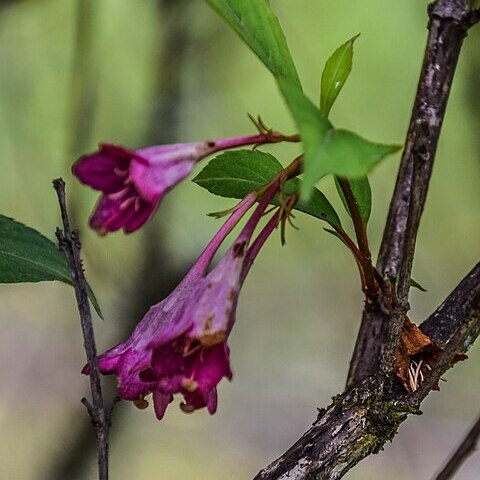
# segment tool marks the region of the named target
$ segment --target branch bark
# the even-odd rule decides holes
[[[395,358],[407,310],[411,272],[418,229],[426,198],[439,136],[456,67],[463,41],[474,17],[469,8],[467,0],[437,0],[429,6],[429,31],[423,63],[405,146],[381,246],[377,267],[386,285],[375,297],[367,296],[360,329],[350,366],[346,391],[333,399],[333,403],[326,409],[322,410],[313,425],[288,451],[258,474],[254,480],[329,480],[342,478],[347,471],[368,455],[376,453],[395,436],[399,425],[412,413],[418,413],[421,402],[432,389],[437,389],[438,380],[451,366],[459,354],[464,354],[480,334],[480,265],[474,268],[422,327],[442,350],[433,366],[415,392],[408,394],[394,382]]]
[[[332,404],[326,409],[319,411],[319,416],[310,429],[285,453],[256,476],[254,480],[277,480],[281,479],[310,480],[334,480],[342,478],[349,470],[364,458],[373,453],[378,453],[387,441],[391,441],[395,435],[400,424],[411,414],[421,413],[419,407],[421,402],[429,392],[436,388],[439,379],[450,367],[455,355],[466,353],[480,333],[480,263],[462,281],[435,312],[423,323],[422,327],[429,330],[432,338],[439,342],[444,338],[444,351],[438,362],[416,392],[407,395],[400,389],[393,388],[388,392],[373,378],[367,378],[359,385],[334,398]],[[453,314],[455,326],[448,330],[443,326],[452,322]]]
[[[67,211],[65,192],[65,182],[60,178],[52,181],[57,194],[60,207],[63,226],[63,230],[57,229],[56,234],[60,248],[66,256],[70,269],[78,307],[84,341],[84,346],[90,370],[89,376],[92,398],[91,404],[85,397],[82,402],[86,407],[89,414],[95,431],[97,444],[99,480],[108,480],[108,436],[111,415],[114,403],[107,408],[103,399],[101,382],[97,359],[97,354],[92,320],[87,291],[87,285],[83,270],[80,252],[81,247],[77,231],[71,229]]]
[[[459,354],[464,353],[468,350],[480,333],[480,261],[433,314],[419,326],[421,330],[444,350],[437,360],[434,367],[425,378],[424,382],[420,386],[409,398],[409,404],[418,405],[438,383],[441,376],[453,365],[455,357]]]
[[[367,303],[363,315],[361,325],[349,371],[347,385],[355,385],[368,376],[378,374],[389,377],[393,373],[395,356],[405,316],[409,308],[408,299],[412,266],[418,229],[425,203],[439,137],[454,75],[462,44],[470,25],[470,13],[467,0],[438,0],[429,6],[429,31],[423,64],[411,117],[410,124],[381,245],[377,266],[379,272],[390,285],[391,299],[379,294],[377,301]]]

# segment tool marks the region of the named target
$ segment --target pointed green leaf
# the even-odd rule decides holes
[[[325,134],[332,126],[328,120],[303,92],[297,71],[287,45],[284,34],[268,0],[206,0],[209,5],[223,18],[268,68],[274,76],[286,103],[294,119],[300,134],[304,148],[304,160],[306,171],[313,169],[312,165],[319,160],[320,147]],[[302,195],[305,200],[313,190],[314,182],[310,181],[307,188],[302,187]]]
[[[371,189],[367,176],[364,177],[348,179],[349,184],[352,192],[363,223],[366,225],[370,217],[372,200],[371,195]],[[338,193],[347,212],[350,216],[350,212],[345,197],[336,177],[335,178],[335,183]]]
[[[249,193],[255,190],[268,182],[283,168],[279,161],[271,154],[257,150],[237,150],[233,151],[227,151],[212,159],[192,181],[215,195],[232,198],[243,198]]]
[[[267,67],[275,77],[281,76],[290,79],[293,83],[300,84],[297,72],[286,42],[285,37],[280,25],[267,0],[207,0],[208,4],[226,21]]]
[[[320,111],[328,117],[330,110],[338,95],[345,83],[352,69],[353,51],[353,44],[359,34],[350,39],[335,50],[326,63],[322,73],[321,82]]]
[[[271,8],[268,0],[206,0],[209,5],[226,21],[269,69],[275,77],[281,92],[296,123],[301,137],[304,149],[304,180],[301,187],[302,200],[307,201],[312,193],[316,182],[329,173],[347,177],[365,176],[374,165],[389,153],[396,151],[398,147],[372,143],[351,132],[334,129],[326,117],[303,93],[297,72],[280,25]]]
[[[241,199],[251,192],[271,181],[279,171],[283,168],[279,161],[272,155],[258,150],[238,150],[236,151],[228,151],[212,159],[197,176],[193,181],[213,194],[225,197]],[[307,201],[300,199],[295,208],[314,217],[321,219],[333,226],[341,227],[340,221],[333,207],[324,195],[318,189],[314,189],[313,193]],[[284,187],[286,193],[291,193],[300,189],[301,181],[295,178],[288,181]]]
[[[14,283],[48,281],[57,280],[72,286],[71,274],[65,256],[60,252],[55,243],[45,237],[37,231],[10,218],[0,215],[0,283]],[[103,318],[101,311],[93,291],[88,287],[89,297],[98,315]]]
[[[412,278],[410,280],[410,286],[418,289],[423,292],[427,292],[427,290]]]
[[[319,155],[320,161],[315,162],[305,166],[305,172],[304,181],[308,186],[313,185],[320,179],[326,175],[331,174],[346,177],[364,177],[378,163],[387,156],[396,152],[401,148],[401,145],[388,145],[371,142],[350,131],[339,129],[332,129],[326,134],[324,143],[321,146]]]

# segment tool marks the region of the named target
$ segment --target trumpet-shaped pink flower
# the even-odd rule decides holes
[[[224,239],[247,210],[255,203],[257,195],[251,194],[245,198],[215,236],[182,282],[166,299],[151,308],[137,326],[128,340],[119,344],[98,357],[99,368],[102,374],[115,374],[118,379],[120,398],[134,401],[139,408],[146,406],[145,396],[152,393],[154,408],[157,418],[161,419],[174,395],[179,393],[183,396],[182,411],[190,412],[205,406],[212,415],[217,409],[217,386],[223,377],[231,379],[231,373],[227,340],[235,319],[235,312],[241,285],[254,258],[276,224],[276,214],[249,247],[249,243],[256,227],[269,202],[276,192],[273,188],[264,194],[260,203],[236,240],[216,266],[207,275],[207,270],[215,253]],[[82,372],[89,374],[88,364]]]
[[[176,393],[181,393],[185,399],[181,405],[182,411],[189,412],[206,406],[211,415],[216,411],[217,403],[216,386],[224,376],[230,380],[232,375],[229,362],[229,349],[227,343],[227,338],[233,324],[238,295],[240,290],[242,273],[246,252],[246,240],[242,238],[236,242],[209,274],[197,281],[176,321],[178,328],[183,332],[172,340],[162,332],[151,340],[149,348],[152,352],[150,368],[140,372],[140,379],[147,382],[155,382],[156,396],[155,413],[161,418],[164,412],[157,405],[166,407]]]
[[[90,226],[102,234],[123,229],[125,233],[133,232],[142,226],[152,215],[167,192],[189,175],[196,162],[218,151],[241,146],[276,141],[276,137],[271,134],[259,134],[251,136],[227,138],[212,141],[154,146],[132,151],[118,145],[102,144],[97,152],[81,157],[72,167],[73,174],[83,183],[102,193],[89,222]]]

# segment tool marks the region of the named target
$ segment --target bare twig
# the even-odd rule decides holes
[[[380,299],[380,303],[391,304],[391,312],[386,312],[382,305],[369,305],[365,310],[351,363],[348,379],[348,385],[358,384],[364,377],[380,373],[390,377],[393,373],[395,356],[405,315],[408,310],[408,298],[412,265],[418,228],[425,203],[439,137],[449,95],[461,47],[469,26],[469,9],[467,0],[437,0],[429,6],[429,31],[423,64],[405,145],[380,250],[377,266],[382,276],[391,281],[392,295],[390,302]]]
[[[468,21],[469,13],[467,0],[438,0],[429,6],[429,32],[422,69],[404,150],[393,196],[378,260],[378,267],[382,274],[393,277],[400,275],[403,264],[404,273],[408,273],[408,279],[400,279],[398,291],[403,291],[405,283],[409,282],[409,274],[420,217],[424,206],[440,132],[460,51],[469,26]]]
[[[97,443],[99,480],[108,480],[108,434],[110,423],[110,419],[114,403],[109,408],[105,404],[102,394],[102,389],[98,364],[93,325],[87,291],[87,284],[84,275],[80,253],[80,243],[77,231],[71,229],[67,212],[65,193],[65,182],[60,178],[52,182],[57,193],[62,217],[63,230],[57,229],[56,234],[60,248],[66,256],[70,269],[78,307],[84,341],[84,346],[90,370],[89,376],[92,398],[92,403],[85,398],[81,400],[86,407],[91,419],[96,436]]]
[[[453,454],[439,474],[435,478],[435,480],[447,480],[451,479],[470,454],[471,454],[475,451],[480,435],[480,415],[477,420]]]

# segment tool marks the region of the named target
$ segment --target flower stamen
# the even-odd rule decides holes
[[[136,202],[136,199],[139,197],[129,197],[120,204],[119,209],[123,211],[124,210],[128,208],[132,203]]]
[[[194,412],[195,408],[193,405],[188,404],[184,402],[181,402],[179,405],[181,411],[187,414]]]
[[[114,167],[113,171],[115,175],[116,175],[121,178],[123,177],[127,177],[129,173],[129,168],[122,170],[122,169],[118,167]]]
[[[185,345],[183,349],[182,356],[186,357],[190,356],[195,353],[202,347],[202,343],[198,343],[195,345],[190,350],[190,348],[194,342],[193,342],[189,339]]]
[[[123,188],[123,189],[119,191],[114,193],[108,194],[108,198],[109,198],[112,200],[119,200],[123,198],[128,192],[129,191],[129,187],[128,185]]]
[[[191,378],[183,378],[181,381],[181,385],[187,392],[191,393],[195,392],[198,388],[198,382],[197,382]]]
[[[141,397],[133,402],[136,407],[141,410],[143,410],[147,408],[149,404],[147,400],[142,396],[143,397]]]

